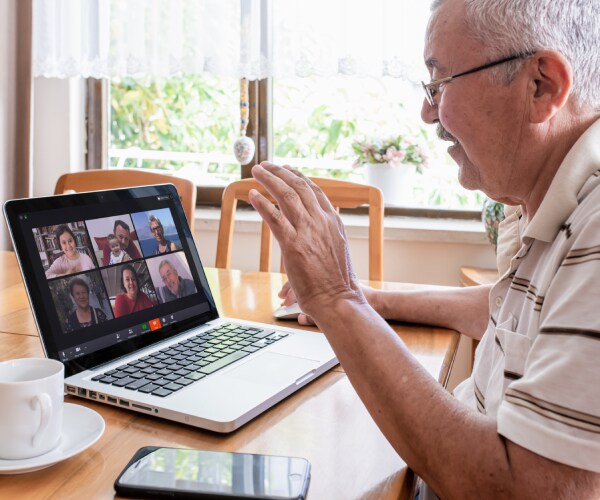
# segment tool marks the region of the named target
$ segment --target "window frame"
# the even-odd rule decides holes
[[[108,97],[109,85],[107,79],[103,79],[87,78],[85,86],[85,135],[86,139],[85,150],[85,170],[104,169],[108,168],[108,130],[109,124],[108,109],[109,101]]]

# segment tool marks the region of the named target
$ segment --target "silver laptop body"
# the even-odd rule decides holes
[[[337,364],[337,360],[324,334],[228,318],[219,316],[177,193],[172,184],[21,200],[5,202],[4,210],[46,356],[61,360],[66,367],[65,389],[68,394],[218,432],[231,432],[305,385]],[[135,230],[127,248],[132,255],[128,263],[109,263],[106,257],[107,232],[123,219]],[[141,310],[123,313],[119,308],[119,286],[124,286],[127,265],[135,269],[138,284],[152,304]],[[71,228],[79,254],[88,254],[95,267],[55,276],[51,271],[70,255],[68,231],[59,237],[55,234],[64,223]],[[187,276],[194,291],[183,297],[167,299],[166,286],[159,281],[159,270],[165,259],[177,265],[180,280]],[[150,215],[160,214],[164,228],[170,231],[178,249],[170,254],[158,255],[146,225]],[[95,315],[105,319],[86,326],[79,322],[75,297],[85,286],[96,304],[87,303]]]

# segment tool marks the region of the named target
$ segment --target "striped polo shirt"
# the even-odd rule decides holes
[[[472,376],[454,390],[455,396],[483,413],[496,418],[499,434],[527,449],[552,460],[581,469],[600,472],[600,120],[597,120],[578,140],[562,162],[538,211],[527,226],[518,209],[511,209],[501,227],[498,262],[502,276],[490,292],[490,321],[476,352]]]

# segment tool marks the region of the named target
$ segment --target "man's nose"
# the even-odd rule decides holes
[[[432,124],[438,121],[438,105],[432,106],[424,97],[421,112],[421,117],[424,122],[428,124]]]

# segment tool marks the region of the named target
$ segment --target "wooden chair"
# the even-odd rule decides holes
[[[383,196],[379,189],[371,186],[333,179],[311,178],[323,191],[336,209],[343,208],[354,208],[365,204],[369,206],[369,280],[383,281]],[[221,216],[218,235],[216,259],[216,267],[228,269],[230,265],[233,232],[234,228],[234,215],[238,200],[248,201],[248,194],[251,189],[256,189],[274,203],[273,199],[255,179],[244,179],[229,184],[224,191],[221,207]],[[268,226],[263,220],[261,231],[260,271],[269,271],[270,266],[272,234]],[[284,272],[282,263],[280,272]]]
[[[149,172],[137,169],[124,169],[112,170],[102,169],[63,174],[58,180],[55,187],[54,194],[62,194],[70,190],[80,192],[160,184],[173,184],[176,188],[180,197],[192,234],[194,234],[194,227],[196,196],[196,186],[192,181],[172,176]]]

